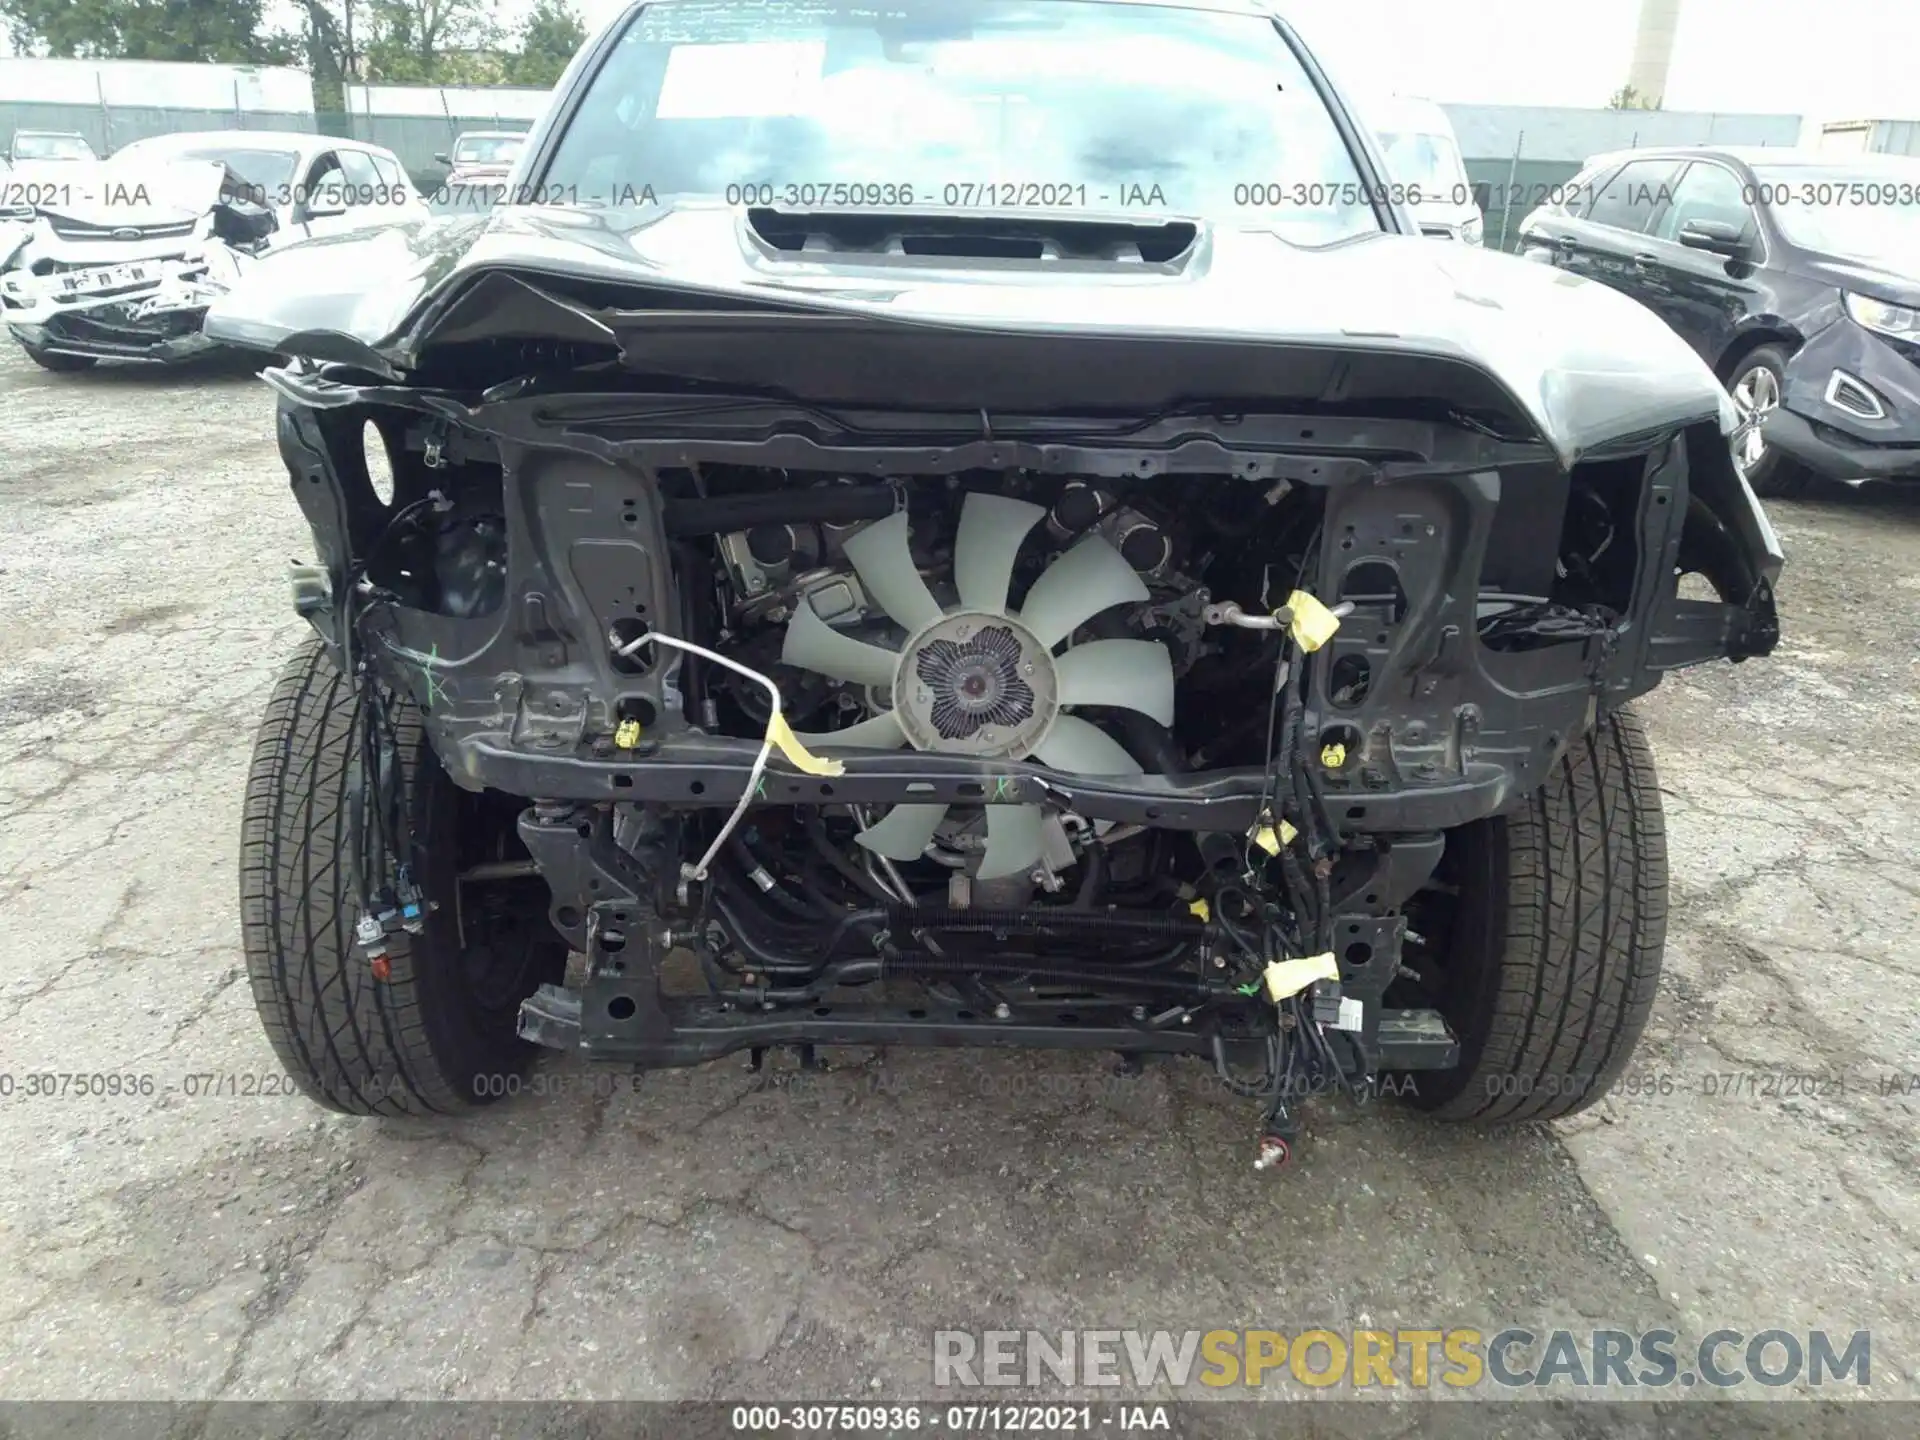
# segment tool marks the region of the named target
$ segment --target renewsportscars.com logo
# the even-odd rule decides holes
[[[1505,1388],[1582,1387],[1621,1390],[1648,1388],[1870,1384],[1871,1335],[1859,1330],[1841,1339],[1827,1332],[1715,1330],[1689,1348],[1673,1330],[1534,1330],[1512,1327],[1492,1332],[1460,1327],[1447,1329],[1349,1330],[1312,1329],[1291,1333],[1264,1329],[1192,1331],[935,1331],[932,1382],[938,1388],[1154,1386],[1258,1387],[1290,1380],[1312,1387]]]

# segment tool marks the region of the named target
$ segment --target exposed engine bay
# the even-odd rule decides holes
[[[904,1044],[1037,1046],[1194,1055],[1264,1107],[1262,1156],[1285,1159],[1303,1097],[1458,1069],[1464,1040],[1445,1010],[1458,865],[1448,837],[1536,792],[1609,707],[1651,688],[1665,668],[1770,649],[1778,629],[1723,438],[1710,424],[1564,464],[1522,433],[1423,418],[1168,413],[1139,420],[932,414],[884,421],[904,433],[891,444],[849,415],[758,400],[677,394],[501,392],[477,406],[429,388],[363,384],[344,369],[269,371],[282,397],[281,450],[321,553],[295,573],[295,598],[362,695],[357,934],[377,948],[429,900],[401,860],[412,844],[390,769],[400,702],[414,709],[453,782],[519,809],[480,868],[544,881],[546,923],[586,965],[575,981],[538,984],[518,1009],[521,1037],[633,1066],[689,1065],[740,1049]],[[1718,599],[1678,599],[1680,572],[1698,572]],[[368,461],[393,474],[391,498],[373,493]]]
[[[1035,762],[1070,776],[1184,773],[1195,751],[1229,762],[1257,760],[1276,637],[1207,624],[1208,575],[1268,613],[1292,590],[1312,538],[1304,506],[1276,517],[1286,484],[1256,494],[1239,485],[1212,495],[1217,513],[1195,504],[1185,516],[1141,488],[990,476],[910,489],[829,485],[817,491],[823,502],[899,505],[877,521],[770,523],[717,536],[719,641],[725,653],[778,679],[786,712],[808,747],[905,750]],[[1157,873],[1148,837],[1034,805],[970,807],[905,803],[871,816],[856,841],[873,862],[937,866],[918,877],[961,903],[1024,904],[1037,890],[1059,894],[1074,871],[1084,904],[1102,898],[1108,869],[1139,876]],[[712,677],[711,718],[723,730],[751,735],[765,726],[767,698],[757,686],[723,670]]]
[[[702,649],[677,643],[677,689],[695,729],[740,740],[763,739],[808,773],[825,774],[862,752],[967,759],[983,777],[966,799],[839,804],[824,782],[815,804],[707,812],[679,823],[653,812],[614,823],[615,840],[634,857],[663,852],[677,907],[705,918],[664,934],[703,953],[707,983],[727,1006],[831,1015],[835,995],[903,981],[930,992],[908,1015],[950,1014],[1007,1025],[1093,1026],[1114,1003],[1141,1033],[1191,1037],[1198,1017],[1223,1081],[1275,1097],[1267,1132],[1275,1159],[1291,1144],[1290,1104],[1317,1089],[1361,1089],[1387,1064],[1420,1069],[1448,1064],[1456,1043],[1434,1011],[1382,1009],[1399,963],[1400,917],[1348,919],[1344,966],[1335,957],[1335,905],[1370,884],[1369,906],[1390,912],[1440,855],[1437,842],[1363,848],[1349,858],[1320,777],[1345,765],[1339,740],[1317,745],[1305,735],[1300,663],[1329,634],[1292,623],[1309,610],[1330,628],[1357,603],[1325,607],[1305,592],[1323,541],[1323,495],[1282,478],[1188,477],[1177,488],[1131,477],[1052,477],[1024,470],[878,479],[712,465],[663,479],[663,524],[677,544],[685,631]],[[1083,812],[1074,797],[1084,782],[1165,784],[1204,770],[1262,776],[1254,823],[1234,832],[1170,829]],[[642,620],[615,624],[615,654],[630,663],[654,650]],[[1270,1023],[1277,1006],[1301,1041],[1288,1047]],[[1036,791],[998,770],[1036,766]],[[539,855],[539,826],[522,832]]]

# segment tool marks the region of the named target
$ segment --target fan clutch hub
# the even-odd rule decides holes
[[[912,638],[903,650],[893,689],[897,717],[908,740],[916,749],[1000,758],[1024,759],[1045,737],[1058,710],[1058,686],[1051,653],[1016,618],[964,611],[941,617]]]

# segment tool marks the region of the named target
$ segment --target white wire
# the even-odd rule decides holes
[[[647,643],[653,642],[693,654],[760,684],[768,694],[771,706],[766,732],[739,801],[710,847],[695,865],[682,864],[681,873],[687,880],[704,881],[714,860],[751,805],[772,752],[774,724],[782,715],[782,698],[776,682],[764,674],[702,646],[675,637],[649,632],[614,651],[616,655],[626,659]]]

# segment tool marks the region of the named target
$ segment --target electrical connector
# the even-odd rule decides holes
[[[395,891],[395,906],[394,917],[401,928],[412,934],[420,934],[424,929],[425,904],[423,892],[413,881],[409,870],[403,866],[398,873],[398,881]]]
[[[390,972],[389,941],[396,934],[418,935],[424,931],[425,917],[428,907],[423,894],[406,867],[398,868],[394,887],[374,897],[375,908],[360,915],[354,925],[355,943],[366,957],[377,978],[385,980]]]
[[[1337,981],[1323,981],[1313,985],[1312,995],[1311,1018],[1317,1025],[1339,1027],[1344,1002],[1340,985]]]

